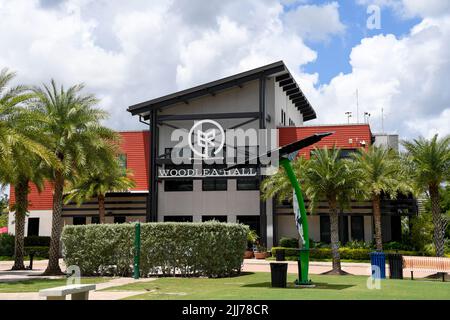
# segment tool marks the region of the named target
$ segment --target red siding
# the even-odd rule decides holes
[[[120,132],[123,140],[121,146],[122,151],[127,155],[127,168],[133,172],[133,178],[135,181],[137,187],[133,190],[148,190],[148,176],[149,154],[149,131],[143,131],[139,132]]]
[[[366,141],[366,148],[370,146],[372,136],[369,124],[362,124],[356,125],[340,125],[318,126],[292,127],[279,128],[279,145],[282,146],[300,139],[305,138],[316,133],[335,132],[333,135],[327,137],[315,144],[300,151],[300,154],[309,159],[310,151],[316,147],[320,148],[325,147],[332,148],[335,144],[337,148],[348,149],[355,149],[362,146],[361,142]]]
[[[127,154],[127,168],[133,172],[133,178],[136,183],[136,187],[132,190],[141,191],[148,190],[149,139],[149,131],[138,131],[134,132],[120,132],[122,139],[121,148],[123,153]],[[43,190],[40,194],[34,185],[30,184],[29,205],[29,210],[52,210],[52,184],[46,182]],[[10,205],[14,204],[15,198],[14,187],[11,185],[10,192]]]

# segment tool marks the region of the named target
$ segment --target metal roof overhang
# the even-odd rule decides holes
[[[150,110],[155,108],[160,109],[178,103],[188,103],[189,100],[207,95],[214,95],[219,91],[231,88],[237,86],[242,86],[244,83],[258,79],[262,77],[275,76],[275,79],[287,94],[291,100],[295,100],[294,104],[302,114],[305,122],[316,118],[316,113],[304,95],[293,77],[282,60],[274,63],[258,68],[198,86],[161,97],[130,106],[127,110],[133,115],[140,115],[146,120],[148,119]]]

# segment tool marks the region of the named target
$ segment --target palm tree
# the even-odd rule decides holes
[[[417,191],[427,191],[430,197],[432,217],[434,228],[434,243],[436,251],[436,256],[440,257],[444,256],[445,246],[445,233],[447,221],[440,209],[440,193],[439,188],[442,183],[450,180],[450,135],[438,140],[438,134],[429,140],[421,137],[412,141],[404,141],[403,146],[407,149],[406,159],[410,174],[414,181]]]
[[[23,260],[24,256],[24,247],[25,219],[28,208],[29,183],[34,183],[40,191],[43,181],[42,171],[38,169],[43,160],[51,165],[56,163],[56,158],[45,146],[45,136],[41,135],[40,125],[44,120],[24,105],[34,96],[26,86],[16,86],[6,89],[16,75],[4,68],[0,73],[0,184],[12,184],[14,189],[16,198],[14,207],[15,215],[15,242],[13,270],[21,270],[25,269]]]
[[[359,166],[362,175],[363,185],[372,202],[375,230],[375,235],[376,249],[382,252],[381,205],[381,196],[383,194],[395,199],[399,192],[410,192],[412,191],[404,177],[401,177],[401,167],[398,155],[394,150],[386,148],[372,146],[367,150],[361,149],[351,157],[356,161],[356,165]]]
[[[332,269],[330,273],[337,274],[343,274],[341,267],[339,249],[339,234],[338,207],[342,208],[350,205],[351,199],[356,199],[362,196],[362,189],[361,170],[357,167],[353,161],[341,159],[339,149],[334,147],[331,149],[315,149],[310,160],[306,160],[301,157],[297,158],[293,163],[294,169],[299,180],[307,197],[310,201],[310,211],[314,212],[318,201],[327,200],[329,208],[332,257]],[[275,175],[265,180],[262,185],[263,196],[265,199],[277,196],[280,202],[287,196],[292,197],[292,187],[289,183],[286,175],[283,170],[279,170]]]
[[[123,170],[116,160],[108,165],[104,165],[102,169],[98,168],[94,168],[81,176],[73,185],[71,190],[65,198],[65,204],[75,200],[79,206],[85,201],[95,197],[98,201],[99,211],[99,220],[101,224],[105,223],[105,201],[106,193],[111,192],[125,192],[135,187],[135,182],[129,177],[130,173]]]
[[[107,118],[108,113],[94,107],[99,101],[94,95],[81,93],[84,87],[82,84],[73,86],[66,90],[62,85],[59,89],[53,79],[50,85],[45,85],[41,88],[33,88],[36,95],[35,107],[47,120],[45,127],[45,132],[50,137],[49,147],[59,160],[62,165],[49,167],[49,176],[53,184],[52,226],[48,265],[44,274],[52,275],[61,273],[59,264],[61,225],[62,220],[61,215],[63,203],[63,189],[67,182],[83,174],[86,169],[96,163],[101,163],[104,156],[99,150],[111,148],[112,153],[119,138],[117,133],[101,125],[100,121]]]
[[[358,199],[363,196],[363,192],[361,175],[361,170],[357,167],[353,161],[341,158],[340,150],[335,147],[331,148],[315,149],[312,158],[308,161],[305,176],[305,192],[307,196],[311,201],[311,212],[315,209],[317,202],[326,199],[329,207],[331,243],[332,255],[332,270],[328,273],[335,274],[344,274],[341,268],[339,249],[339,217],[338,208],[349,207],[352,199]]]

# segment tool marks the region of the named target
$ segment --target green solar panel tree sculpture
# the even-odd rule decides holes
[[[303,139],[294,142],[275,150],[269,152],[256,158],[257,159],[267,156],[276,152],[278,153],[280,166],[283,167],[294,190],[294,201],[297,205],[294,205],[296,225],[300,236],[300,240],[302,244],[299,255],[299,274],[295,284],[303,286],[312,284],[309,278],[309,252],[310,248],[309,239],[309,231],[306,210],[301,187],[294,171],[291,163],[297,156],[300,150],[316,143],[334,132],[327,132],[315,134]],[[228,170],[239,165],[235,165],[227,168]]]

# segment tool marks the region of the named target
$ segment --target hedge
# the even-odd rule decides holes
[[[371,249],[354,249],[342,247],[339,250],[341,259],[356,260],[369,260],[371,252],[376,251]],[[310,248],[310,259],[332,259],[331,248]],[[299,252],[298,248],[272,247],[272,255],[274,256],[277,250],[285,250],[285,256],[287,257],[298,256]],[[388,253],[398,253],[403,255],[416,256],[420,256],[424,254],[419,252],[414,251],[390,250],[386,250],[382,252]]]
[[[142,276],[158,275],[169,276],[181,275],[190,276],[225,277],[240,272],[247,241],[248,227],[241,224],[208,222],[204,223],[141,223],[141,248],[140,269]],[[78,265],[83,275],[130,275],[132,271],[134,246],[134,224],[102,224],[100,225],[65,226],[62,233],[63,255],[66,265]]]
[[[48,258],[48,254],[50,241],[50,237],[30,236],[24,238],[24,255],[29,255],[30,251],[35,251],[35,257]],[[7,256],[12,257],[14,254],[15,240],[15,236],[8,234],[0,234],[0,256]]]

